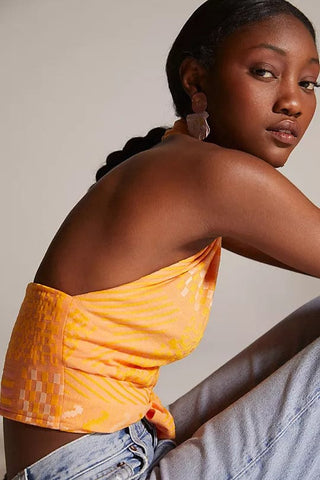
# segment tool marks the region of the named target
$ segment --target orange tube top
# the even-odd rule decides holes
[[[53,288],[34,283],[29,283],[11,338],[6,357],[1,388],[0,414],[11,419],[43,427],[81,433],[96,432],[115,432],[144,417],[155,424],[160,438],[174,438],[175,432],[173,418],[163,406],[153,390],[158,378],[159,367],[188,355],[199,343],[207,323],[217,276],[221,249],[220,237],[196,254],[129,283],[114,288],[72,296]]]

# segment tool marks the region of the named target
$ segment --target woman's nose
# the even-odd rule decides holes
[[[280,113],[289,116],[297,118],[302,115],[301,95],[301,91],[299,85],[295,86],[287,86],[278,91],[278,94],[273,110],[276,113]]]

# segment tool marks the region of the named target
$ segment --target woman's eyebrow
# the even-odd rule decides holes
[[[251,47],[250,49],[256,49],[260,48],[269,49],[274,51],[278,53],[283,56],[287,56],[287,52],[279,47],[276,46],[271,44],[265,43],[264,43],[259,44],[259,45]],[[309,63],[313,63],[319,65],[319,58],[317,57],[311,57],[309,61]]]

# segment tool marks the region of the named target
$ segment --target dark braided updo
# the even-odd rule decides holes
[[[145,137],[134,137],[129,140],[125,145],[123,149],[118,151],[112,152],[106,159],[106,164],[99,169],[96,174],[96,182],[112,169],[117,166],[124,161],[136,154],[142,151],[147,150],[159,143],[167,128],[162,127],[158,127],[149,131]]]
[[[294,16],[304,24],[316,43],[315,31],[309,19],[299,10],[289,2],[284,0],[208,0],[199,7],[192,15],[181,30],[170,51],[166,65],[166,70],[169,88],[172,96],[177,116],[185,118],[191,111],[191,100],[184,90],[180,78],[180,66],[187,57],[195,58],[200,64],[208,70],[214,67],[217,52],[224,40],[238,29],[246,25],[255,23],[267,18],[283,14]],[[98,170],[96,177],[97,181],[113,168],[136,153],[149,149],[161,141],[166,128],[155,128],[144,137],[133,138],[127,142],[123,150],[111,153],[107,158],[106,164]]]

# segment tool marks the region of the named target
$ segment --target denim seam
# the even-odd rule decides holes
[[[118,477],[119,472],[119,468],[116,464],[112,470],[107,472],[107,477],[105,476],[106,474],[106,472],[100,472],[95,478],[95,480],[103,479],[110,480],[112,479],[110,478],[114,478],[114,472],[116,475],[116,480]],[[132,468],[127,464],[123,465],[125,466],[121,466],[121,470],[120,474],[121,476],[123,471],[124,471],[130,475],[130,480],[133,473]],[[112,477],[110,476],[111,474],[112,476]]]
[[[109,462],[114,458],[120,455],[124,452],[129,449],[129,447],[135,442],[133,442],[128,445],[125,446],[121,451],[117,451],[116,453],[111,456],[109,456],[103,460],[94,464],[78,473],[73,476],[72,475],[72,479],[75,479],[81,475],[82,475],[87,472],[90,472],[92,469],[102,465],[105,463]]]
[[[276,436],[269,445],[248,464],[243,470],[239,472],[234,476],[233,476],[231,480],[236,480],[240,478],[251,468],[270,450],[294,423],[310,408],[315,401],[319,399],[320,389],[317,389],[315,394],[305,405],[298,414],[293,417],[289,422]]]
[[[140,437],[137,433],[134,428],[135,427],[131,425],[127,428],[129,428],[129,434],[131,438],[132,441],[141,447],[142,447],[144,451],[146,451],[146,447],[145,443],[143,439],[144,438],[149,436],[152,437],[152,434],[146,430],[144,431],[146,432],[141,432]]]
[[[144,474],[149,467],[149,460],[146,454],[142,452],[135,452],[134,450],[133,454],[134,453],[144,461],[144,464],[140,471],[135,474],[131,477],[131,480],[137,479],[143,474]]]
[[[134,453],[143,460],[144,464],[141,469],[138,473],[131,477],[131,480],[137,479],[147,471],[149,467],[150,463],[148,456],[146,441],[144,440],[146,436],[147,437],[151,438],[153,444],[153,435],[144,425],[144,430],[142,430],[139,435],[135,429],[135,425],[129,425],[128,430],[129,430],[129,434],[133,442],[142,449],[142,452],[132,452]],[[130,451],[130,446],[129,449]],[[154,452],[154,447],[153,450]]]

